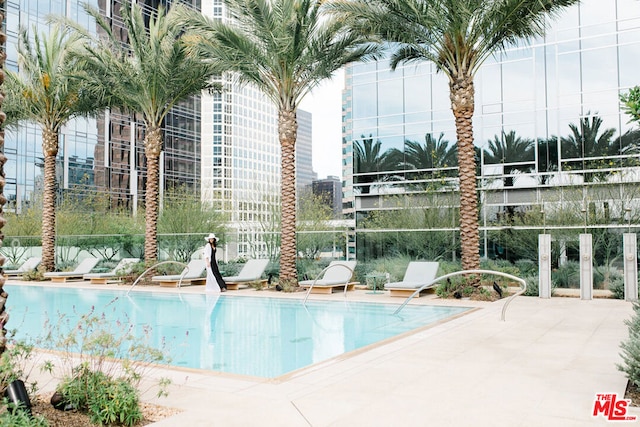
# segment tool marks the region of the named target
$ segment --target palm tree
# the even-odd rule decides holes
[[[103,100],[86,90],[86,80],[83,76],[80,63],[77,58],[73,58],[73,52],[82,46],[82,39],[77,35],[57,25],[52,27],[48,36],[35,33],[33,45],[31,45],[27,31],[21,28],[18,43],[18,58],[19,72],[7,71],[5,86],[6,97],[5,108],[7,115],[7,126],[13,126],[26,121],[38,124],[42,131],[42,148],[44,159],[44,178],[42,232],[42,260],[41,264],[45,271],[53,271],[55,267],[56,215],[56,157],[58,153],[59,132],[62,126],[75,117],[95,115],[104,108]]]
[[[8,295],[3,288],[5,280],[2,268],[4,264],[5,259],[0,253],[0,325],[0,356],[5,352],[7,339],[6,336],[7,332],[6,327],[8,320],[8,316],[5,305]],[[4,165],[7,159],[4,153],[4,124],[6,117],[5,113],[0,109],[0,176],[3,180],[5,176],[4,169]],[[5,223],[3,215],[3,207],[6,202],[4,194],[4,182],[0,187],[0,230],[1,230]],[[5,55],[0,55],[0,86],[5,78],[4,67],[5,59]],[[0,49],[5,53],[6,35],[0,27]],[[4,234],[0,231],[0,246],[3,244]],[[0,91],[0,108],[2,107],[3,96]],[[4,18],[3,14],[0,12],[0,17]]]
[[[320,83],[346,64],[366,58],[369,54],[377,52],[379,46],[366,44],[366,37],[345,31],[344,24],[336,20],[325,19],[322,12],[324,5],[322,1],[314,0],[225,0],[227,11],[233,19],[229,22],[209,19],[198,13],[184,9],[184,22],[201,34],[200,43],[195,46],[197,51],[209,58],[222,60],[237,77],[240,83],[255,85],[273,102],[278,111],[278,131],[281,150],[281,215],[280,280],[290,283],[297,283],[296,260],[296,197],[295,174],[295,147],[297,136],[297,109],[304,96]]]
[[[504,167],[503,174],[507,175],[504,179],[504,185],[508,187],[513,186],[514,181],[514,177],[510,176],[514,171],[525,172],[530,172],[533,168],[533,164],[519,164],[513,165],[513,163],[518,163],[533,162],[535,157],[533,140],[527,139],[523,139],[515,134],[517,133],[513,130],[508,133],[503,131],[501,136],[495,135],[493,140],[490,140],[488,150],[485,150],[485,161],[489,164],[509,164]]]
[[[145,201],[145,240],[144,255],[146,264],[151,265],[156,261],[158,252],[157,229],[159,210],[159,160],[163,147],[162,124],[169,111],[179,102],[206,89],[212,89],[211,76],[220,71],[215,62],[204,62],[188,54],[188,48],[184,41],[190,36],[178,22],[173,8],[166,13],[161,5],[151,16],[136,4],[121,7],[123,23],[127,31],[128,46],[112,30],[108,21],[101,17],[97,9],[85,5],[85,9],[107,37],[97,37],[72,22],[67,22],[87,41],[87,48],[79,53],[94,77],[90,82],[91,90],[96,93],[105,93],[112,105],[140,115],[145,125],[144,145],[147,170]]]
[[[390,64],[393,70],[401,63],[430,61],[449,78],[451,107],[455,118],[457,137],[460,188],[460,203],[461,257],[463,269],[479,269],[479,235],[472,119],[474,112],[474,76],[486,59],[523,39],[527,39],[544,34],[546,17],[559,13],[565,7],[575,4],[580,0],[332,0],[333,8],[356,32],[376,36],[387,42],[391,51]]]
[[[567,169],[576,170],[584,170],[604,168],[608,166],[608,160],[599,157],[605,157],[615,155],[619,153],[619,146],[615,144],[612,140],[615,130],[614,128],[605,129],[600,135],[600,128],[604,120],[597,116],[588,116],[580,119],[579,125],[572,123],[568,125],[571,130],[571,134],[566,137],[561,137],[561,153],[563,159],[581,158],[581,160],[565,163]],[[590,182],[602,180],[610,174],[607,172],[583,172],[584,182]]]
[[[393,149],[382,152],[382,143],[378,139],[375,143],[371,134],[368,138],[363,135],[361,141],[354,141],[353,147],[354,151],[354,174],[367,174],[355,177],[358,184],[365,184],[360,187],[362,194],[370,194],[371,183],[388,180],[389,176],[386,173],[381,176],[372,173],[383,171],[390,171],[397,170],[402,154],[399,150]]]

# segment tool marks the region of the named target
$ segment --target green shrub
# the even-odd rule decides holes
[[[556,269],[552,270],[551,275],[553,284],[560,288],[579,288],[579,263],[575,261],[567,261],[564,265],[560,266]]]
[[[513,264],[507,260],[500,260],[482,259],[480,265],[481,269],[497,271],[513,275],[515,276],[519,276],[519,269]]]
[[[438,285],[436,289],[436,293],[439,297],[444,298],[459,298],[465,296],[469,296],[473,291],[473,287],[467,285],[467,279],[463,276],[454,276],[442,282]]]
[[[40,268],[39,268],[27,271],[22,274],[21,279],[24,281],[41,281],[45,280],[44,275],[44,271]]]
[[[120,425],[131,426],[142,420],[142,413],[139,406],[139,398],[138,391],[127,378],[114,378],[99,371],[92,371],[86,363],[75,368],[73,376],[65,381],[58,387],[57,391],[62,394],[64,400],[78,410],[88,413],[92,423],[102,425]]]
[[[22,410],[14,410],[14,404],[10,402],[5,398],[0,403],[7,409],[3,410],[0,410],[0,426],[21,427],[47,427],[48,423],[44,417],[40,416],[33,416]]]
[[[610,283],[609,286],[609,290],[611,291],[613,300],[614,299],[624,299],[625,297],[624,281],[623,278],[618,278]]]
[[[11,330],[7,332],[8,342],[6,349],[0,356],[0,390],[5,390],[8,385],[14,380],[21,379],[27,387],[29,392],[33,394],[37,391],[37,383],[28,381],[31,372],[28,368],[34,366],[34,354],[33,350],[34,346],[26,341],[22,340],[18,341],[14,339],[15,331]]]
[[[612,266],[599,266],[594,269],[593,275],[594,287],[596,289],[610,289],[612,283],[620,279],[624,280],[621,272],[616,268]]]
[[[531,276],[528,276],[523,278],[527,284],[525,292],[522,294],[525,296],[539,296],[539,276],[535,275]]]
[[[515,261],[515,265],[520,272],[516,275],[523,278],[523,277],[537,274],[538,270],[538,266],[536,262],[528,259],[523,259]]]
[[[637,302],[633,302],[633,316],[629,319],[625,320],[625,324],[627,325],[629,334],[628,339],[620,344],[622,350],[621,355],[623,363],[617,365],[617,369],[625,373],[629,381],[637,387],[640,387],[640,304]]]
[[[139,405],[139,392],[137,388],[146,371],[161,363],[169,360],[164,350],[158,350],[146,344],[146,338],[136,337],[133,333],[134,325],[119,321],[114,324],[109,324],[104,321],[104,316],[91,312],[81,316],[76,325],[71,325],[63,315],[57,324],[45,325],[45,335],[40,339],[39,346],[45,348],[52,348],[61,351],[61,362],[62,380],[57,389],[62,396],[62,400],[71,404],[79,410],[87,412],[93,422],[102,425],[135,425],[142,417]],[[164,378],[158,381],[158,396],[164,396],[170,381]]]
[[[0,390],[4,390],[8,387],[10,383],[18,379],[22,380],[27,388],[27,391],[31,397],[37,393],[37,383],[29,381],[30,373],[29,367],[35,366],[34,361],[34,354],[33,350],[34,346],[23,340],[17,341],[13,338],[16,332],[12,330],[7,332],[8,342],[6,349],[0,356]],[[43,417],[32,417],[22,410],[16,410],[16,405],[5,398],[0,401],[0,426],[35,427],[46,426],[47,424]]]
[[[307,259],[300,259],[297,261],[298,281],[307,280],[312,280],[316,278],[322,271],[325,268],[329,265],[329,260],[321,260],[319,261]]]

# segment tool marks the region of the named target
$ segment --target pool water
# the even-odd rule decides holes
[[[301,299],[291,299],[210,294],[191,294],[148,292],[130,292],[122,291],[5,285],[8,294],[7,307],[11,316],[7,328],[17,330],[16,338],[38,338],[46,323],[55,324],[63,313],[75,326],[80,316],[93,310],[96,315],[104,316],[105,327],[128,325],[152,346],[170,350],[171,365],[269,378],[273,378],[421,327],[468,310],[464,307],[422,306],[405,306],[399,315],[392,315],[399,305],[356,302],[347,300],[322,302],[313,300],[303,305]]]

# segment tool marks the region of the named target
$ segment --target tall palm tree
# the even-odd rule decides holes
[[[4,186],[5,180],[4,165],[7,159],[4,153],[4,124],[6,117],[5,113],[1,110],[3,98],[2,91],[0,91],[0,231],[5,224],[3,214],[3,207],[6,202],[4,194]],[[0,253],[0,347],[0,356],[5,352],[7,339],[6,336],[7,332],[6,327],[8,320],[8,315],[5,305],[8,295],[3,288],[5,281],[2,269],[5,259]],[[0,86],[5,79],[4,66],[6,55],[0,55]],[[0,26],[0,50],[6,52],[5,48],[6,40],[6,35]],[[4,235],[0,232],[0,245],[3,245]],[[4,19],[4,15],[0,10],[0,21]],[[0,0],[0,5],[4,4],[4,0]]]
[[[402,154],[399,150],[393,149],[382,152],[382,145],[381,141],[374,141],[372,136],[366,137],[362,136],[362,140],[356,140],[353,145],[354,155],[354,174],[365,174],[367,175],[356,176],[357,184],[365,184],[360,186],[362,194],[369,194],[372,182],[389,180],[388,174],[379,175],[370,173],[397,170]]]
[[[145,199],[145,240],[144,255],[146,264],[151,266],[158,258],[157,226],[159,211],[159,161],[163,146],[162,124],[169,111],[179,102],[206,89],[212,89],[211,76],[220,71],[215,62],[204,62],[188,54],[188,48],[184,41],[190,36],[178,22],[173,8],[166,12],[162,5],[151,15],[136,4],[122,4],[121,13],[128,40],[121,40],[121,36],[113,32],[109,22],[102,17],[97,9],[85,5],[85,9],[104,33],[104,37],[96,36],[71,22],[67,21],[87,42],[86,49],[79,53],[93,77],[90,82],[91,90],[96,93],[106,95],[111,105],[139,115],[145,125],[144,145],[147,171]]]
[[[504,177],[504,185],[509,187],[513,186],[514,178],[511,174],[515,171],[524,172],[528,172],[532,170],[534,166],[533,164],[518,164],[514,165],[513,163],[533,162],[535,157],[534,146],[533,140],[529,139],[524,139],[516,135],[516,132],[512,130],[508,133],[502,130],[502,135],[495,135],[493,140],[490,140],[488,148],[485,152],[485,161],[490,164],[508,164],[504,167],[503,174],[507,176]]]
[[[184,10],[184,22],[202,34],[197,50],[206,57],[223,61],[237,76],[240,83],[255,85],[273,102],[278,111],[278,131],[281,150],[281,215],[280,280],[291,283],[297,283],[296,261],[296,212],[295,149],[298,125],[296,115],[301,100],[316,86],[346,64],[363,59],[380,48],[366,44],[367,37],[347,32],[341,22],[324,18],[322,11],[324,6],[321,0],[226,0],[225,5],[232,19],[228,22],[209,19],[200,14]]]
[[[76,34],[69,31],[55,24],[48,35],[35,33],[32,45],[26,29],[21,29],[17,46],[19,72],[7,71],[5,86],[6,97],[5,108],[7,115],[7,126],[11,127],[26,121],[38,124],[42,131],[42,150],[44,158],[44,178],[42,232],[42,260],[41,264],[45,271],[53,271],[55,267],[56,213],[56,159],[59,147],[59,133],[62,126],[75,117],[95,115],[104,107],[104,101],[94,94],[88,92],[81,65],[77,58],[73,58],[73,52],[82,47],[82,39]]]
[[[479,269],[479,235],[472,119],[474,112],[474,76],[486,59],[523,39],[527,39],[544,34],[546,17],[559,13],[565,7],[575,4],[580,0],[329,0],[335,10],[357,32],[377,36],[389,43],[391,68],[395,69],[399,64],[420,61],[430,61],[449,78],[451,108],[455,118],[457,136],[461,211],[460,217],[462,269]]]

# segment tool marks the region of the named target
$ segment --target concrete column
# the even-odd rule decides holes
[[[579,238],[580,244],[580,295],[582,300],[591,300],[593,297],[593,270],[592,247],[592,234],[580,234]]]
[[[551,297],[551,235],[547,234],[539,234],[539,298],[547,298],[547,299]]]
[[[624,293],[626,301],[638,301],[638,277],[637,254],[637,235],[634,233],[623,233],[624,277]]]

